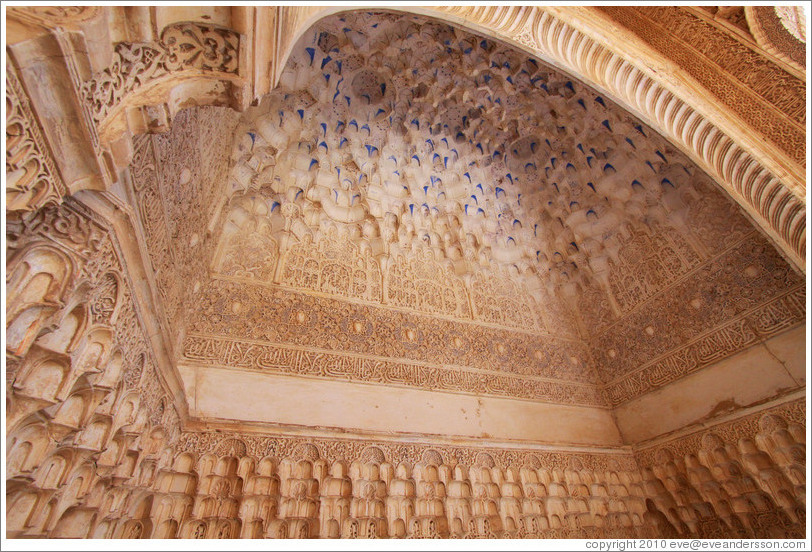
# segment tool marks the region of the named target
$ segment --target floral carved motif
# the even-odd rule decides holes
[[[193,23],[183,23],[170,26],[163,31],[161,41],[157,43],[121,43],[116,46],[113,63],[106,69],[94,75],[82,88],[84,99],[90,105],[94,120],[100,123],[129,94],[153,81],[172,74],[192,70],[208,74],[237,75],[239,70],[240,35],[231,30]]]

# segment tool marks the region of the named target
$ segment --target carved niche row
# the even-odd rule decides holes
[[[48,536],[57,537],[83,537],[91,521],[123,516],[122,505],[136,495],[154,468],[155,456],[171,438],[177,438],[179,419],[158,378],[150,349],[135,312],[127,280],[107,229],[75,201],[68,200],[60,206],[47,206],[8,223],[6,362],[7,500],[6,524],[8,537]]]
[[[642,450],[637,455],[647,493],[673,526],[682,534],[695,534],[707,538],[804,538],[806,529],[806,416],[804,399],[800,399],[659,445]]]
[[[724,538],[803,538],[805,504],[803,401],[744,418],[640,453],[641,470],[632,456],[621,454],[594,454],[325,439],[202,432],[186,432],[152,459],[149,473],[140,477],[140,492],[134,496],[121,489],[111,490],[100,509],[95,493],[88,493],[73,510],[85,513],[84,523],[69,536],[140,538]],[[64,536],[58,529],[31,529],[30,536]],[[675,454],[684,454],[685,460],[674,460]]]
[[[500,326],[544,333],[549,333],[537,302],[524,285],[513,281],[507,273],[479,274],[472,278],[461,278],[455,275],[452,264],[436,260],[433,250],[418,246],[407,254],[392,256],[376,254],[363,244],[357,246],[347,229],[330,226],[322,233],[305,233],[300,240],[281,231],[274,237],[270,234],[274,222],[258,218],[271,212],[263,198],[251,198],[243,196],[230,215],[230,223],[240,222],[241,228],[228,236],[215,263],[216,273],[238,280],[271,283],[300,290],[309,290],[336,297],[349,298],[465,320],[474,320]],[[303,224],[302,218],[292,218],[287,225]],[[281,248],[280,243],[288,245],[287,250]],[[291,207],[290,212],[297,213],[298,209]]]

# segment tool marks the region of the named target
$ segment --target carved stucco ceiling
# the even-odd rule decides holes
[[[276,90],[242,115],[235,129],[228,178],[223,163],[208,170],[208,182],[191,195],[210,198],[204,206],[180,197],[193,176],[176,167],[174,211],[198,221],[177,226],[179,268],[189,275],[172,319],[186,331],[180,354],[185,360],[213,359],[229,363],[221,343],[245,340],[282,347],[315,347],[352,356],[367,355],[587,385],[611,384],[666,351],[673,351],[802,285],[802,281],[715,184],[658,134],[582,83],[499,43],[421,17],[359,13],[331,16],[319,22],[294,48]],[[169,138],[156,141],[159,158],[171,149],[182,168],[185,149],[173,143],[197,125],[201,146],[210,148],[217,127],[235,128],[210,108],[181,115]],[[566,401],[579,393],[562,387],[564,393],[531,397]],[[581,403],[601,404],[598,392],[579,390]],[[225,156],[211,152],[202,162]]]

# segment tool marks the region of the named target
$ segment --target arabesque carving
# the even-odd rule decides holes
[[[58,204],[66,193],[66,188],[60,177],[27,96],[17,76],[14,68],[9,61],[6,74],[7,107],[6,120],[6,203],[7,214],[34,211],[51,203]]]
[[[422,16],[353,11],[324,18],[292,45],[277,88],[241,115],[227,108],[191,104],[183,83],[214,82],[201,102],[221,104],[251,72],[243,62],[270,59],[252,30],[264,13],[247,7],[206,12],[207,23],[160,8],[14,8],[7,106],[6,461],[7,538],[757,538],[802,539],[806,529],[805,377],[798,368],[806,293],[803,277],[769,241],[779,235],[800,260],[805,243],[803,186],[749,154],[682,101],[604,47],[557,8],[438,8],[492,28],[487,38]],[[46,120],[14,70],[27,66],[25,32],[57,49],[74,81],[107,54],[100,48],[89,63],[79,50],[108,38],[81,36],[93,25],[105,27],[118,44],[112,65],[92,77],[81,92],[98,128],[160,113],[163,107],[138,105],[142,97],[172,96],[158,133],[101,145],[115,149],[115,162],[96,150],[116,180],[107,190],[67,194],[54,163]],[[798,143],[782,122],[803,120],[792,70],[773,59],[765,65],[755,45],[743,54],[748,25],[741,8],[703,12],[659,7],[618,16],[674,22],[672,42],[693,32],[703,38],[666,54],[692,58],[683,71],[707,69],[716,33],[738,25],[736,48],[719,53],[717,62],[736,83],[704,82],[726,99],[759,95],[737,112],[783,149]],[[329,395],[277,418],[261,401],[247,405],[226,385],[211,392],[199,382],[215,372],[226,381],[258,381],[346,390],[360,397],[421,397],[426,411],[386,411],[370,426],[343,418]],[[702,390],[717,405],[680,404],[681,428],[644,405],[680,392],[699,371],[710,380],[729,367],[752,374],[756,348],[771,356],[756,367],[765,380]],[[505,36],[599,83],[699,156],[693,161],[600,93],[492,37]],[[285,12],[272,34],[302,26],[318,9]],[[702,167],[747,197],[745,211],[723,194]],[[744,213],[764,213],[775,233],[764,237]],[[637,407],[651,422],[642,432],[622,418]],[[160,42],[127,42],[157,31],[163,29]],[[231,409],[199,405],[226,395]],[[309,408],[322,410],[328,424],[314,423]],[[271,389],[267,404],[288,398]],[[111,170],[122,159],[132,159],[125,171]]]
[[[94,121],[98,124],[103,122],[122,102],[128,95],[165,77],[192,70],[215,75],[237,75],[239,68],[240,36],[232,30],[194,23],[181,23],[164,28],[159,43],[121,43],[116,46],[113,61],[109,67],[96,74],[82,86],[83,97],[90,107]]]

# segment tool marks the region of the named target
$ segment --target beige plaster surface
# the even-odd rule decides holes
[[[619,430],[627,444],[635,444],[722,414],[768,400],[776,396],[804,385],[805,365],[805,342],[806,326],[802,325],[708,367],[698,372],[622,405],[614,409]]]
[[[376,432],[523,441],[547,444],[573,444],[599,446],[615,446],[622,444],[610,412],[606,409],[548,404],[528,401],[445,393],[354,383],[326,381],[255,373],[215,367],[194,367],[181,365],[179,369],[186,389],[191,415],[198,418],[329,428],[341,428],[345,431]]]

